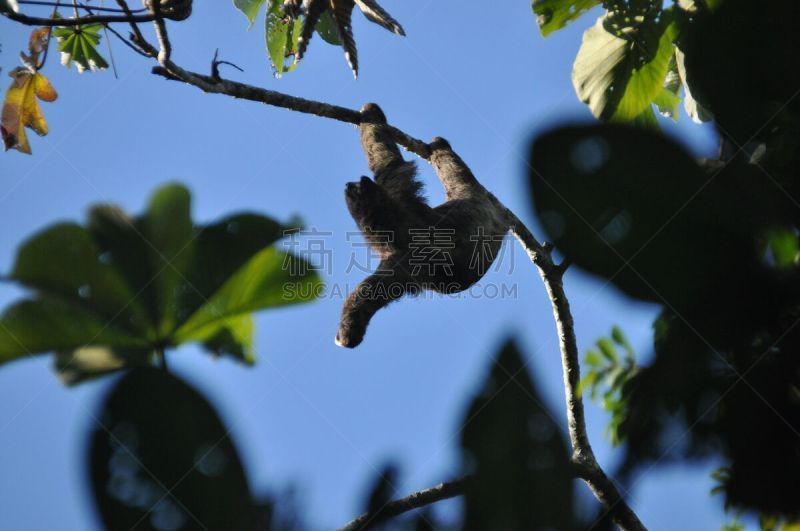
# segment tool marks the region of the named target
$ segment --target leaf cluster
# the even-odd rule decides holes
[[[800,270],[797,263],[800,228],[800,99],[800,75],[794,65],[800,37],[795,27],[800,8],[796,2],[778,1],[755,4],[741,0],[714,2],[677,2],[665,10],[658,2],[604,2],[607,11],[584,37],[583,49],[597,49],[575,65],[576,75],[586,74],[579,85],[595,115],[611,122],[628,121],[650,105],[671,68],[663,68],[673,55],[684,88],[713,115],[724,146],[719,160],[695,160],[681,145],[654,132],[616,123],[560,127],[538,136],[532,144],[530,181],[534,205],[549,237],[568,260],[617,287],[629,297],[661,306],[663,311],[654,324],[653,363],[637,367],[623,385],[610,386],[624,397],[624,415],[611,403],[613,437],[627,441],[625,469],[630,471],[644,463],[713,455],[724,458],[730,472],[723,485],[730,506],[794,520],[798,517],[800,444],[796,434],[800,423],[800,357],[800,335],[796,327],[800,313]],[[534,10],[552,9],[541,28],[550,32],[576,17],[589,5],[575,2],[534,2]],[[592,390],[597,373],[615,367],[612,354],[609,358],[588,357],[591,366],[584,387]],[[659,28],[674,32],[661,53]]]
[[[56,370],[70,384],[126,367],[149,366],[166,350],[187,343],[198,343],[214,355],[227,355],[247,364],[254,363],[252,312],[310,300],[321,280],[303,259],[278,249],[275,243],[296,228],[253,213],[234,214],[208,225],[196,225],[190,218],[190,191],[174,183],[155,191],[144,214],[133,218],[114,205],[97,205],[90,210],[86,226],[68,222],[53,225],[32,236],[20,246],[9,279],[32,291],[30,296],[8,307],[0,317],[0,362],[7,362],[34,354],[56,352]],[[303,289],[285,289],[290,285]]]

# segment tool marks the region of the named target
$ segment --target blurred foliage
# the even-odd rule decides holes
[[[320,280],[304,260],[277,249],[275,245],[292,227],[253,213],[234,214],[209,225],[195,225],[190,218],[190,192],[179,184],[163,186],[153,194],[146,212],[133,218],[111,204],[92,207],[86,227],[68,222],[51,225],[20,245],[9,279],[33,291],[31,297],[13,304],[0,317],[0,363],[39,353],[56,351],[56,369],[69,384],[128,366],[152,365],[155,354],[185,343],[198,342],[211,353],[229,355],[245,363],[254,363],[252,311],[307,301],[297,293],[312,295]],[[303,289],[285,290],[289,286],[303,285]]]
[[[578,527],[574,513],[573,478],[567,444],[551,412],[547,409],[528,372],[527,365],[515,344],[509,341],[501,349],[494,364],[464,417],[461,442],[465,472],[472,475],[466,487],[463,531],[498,529],[506,531],[548,529],[566,530]]]
[[[611,337],[602,337],[596,341],[596,348],[589,349],[584,359],[586,366],[585,374],[579,386],[579,392],[582,396],[588,389],[591,400],[601,399],[602,408],[609,413],[611,420],[607,429],[611,440],[614,445],[621,444],[623,437],[620,428],[628,413],[627,398],[623,392],[626,383],[636,375],[637,370],[634,351],[626,336],[620,328],[615,326],[612,330]],[[622,348],[623,354],[618,353],[618,347]]]
[[[99,512],[106,529],[141,529],[158,531],[191,529],[244,531],[254,529],[256,512],[240,457],[232,440],[213,408],[198,392],[176,377],[155,369],[137,369],[129,372],[114,385],[97,414],[89,451],[90,479]]]
[[[597,116],[608,121],[629,121],[648,98],[673,114],[680,80],[688,113],[713,115],[723,143],[719,160],[694,160],[680,145],[656,133],[617,124],[560,127],[536,137],[530,153],[530,181],[535,209],[550,239],[567,259],[616,286],[630,297],[659,304],[663,310],[654,324],[653,362],[637,368],[625,345],[605,337],[587,357],[589,368],[582,389],[609,392],[612,438],[627,441],[623,475],[643,465],[712,455],[725,461],[725,472],[718,479],[728,507],[791,522],[800,517],[800,436],[800,272],[797,261],[800,229],[800,79],[795,58],[800,48],[800,4],[788,0],[754,3],[743,0],[681,1],[665,8],[657,1],[602,2],[607,11],[586,35],[576,66],[576,77],[586,69],[585,83],[577,88]],[[662,77],[660,58],[664,24],[669,21],[675,32],[669,39],[675,53]],[[563,21],[577,18],[584,6],[583,2],[533,2],[540,17],[546,5],[574,6]],[[597,53],[581,54],[602,40],[609,42]],[[655,78],[672,94],[656,91]],[[616,56],[617,39],[628,39]],[[621,359],[616,347],[622,347],[627,355]],[[542,25],[545,35],[555,29]]]
[[[688,114],[697,122],[706,121],[711,117],[695,100],[687,83],[683,63],[681,40],[686,33],[691,31],[694,18],[710,12],[717,2],[681,0],[666,8],[661,0],[533,0],[532,8],[537,17],[537,22],[544,37],[565,26],[596,6],[601,5],[605,11],[585,33],[573,67],[572,79],[578,97],[587,104],[594,115],[600,120],[627,123],[648,129],[659,129],[655,112],[677,121],[681,87],[684,92],[684,103]]]
[[[314,33],[318,33],[324,41],[332,45],[343,47],[347,61],[356,77],[358,73],[357,51],[353,34],[351,19],[353,9],[357,6],[367,19],[399,35],[405,35],[402,27],[374,0],[341,0],[333,3],[328,0],[234,0],[234,6],[247,17],[251,28],[265,5],[265,39],[268,53],[276,77],[281,77],[284,72],[292,71],[301,59]]]

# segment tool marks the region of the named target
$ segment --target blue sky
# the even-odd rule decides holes
[[[530,368],[557,417],[564,418],[560,362],[550,307],[538,275],[516,244],[510,241],[502,271],[489,273],[483,282],[515,287],[517,297],[405,300],[376,315],[364,343],[354,351],[338,349],[333,342],[342,300],[332,295],[312,304],[258,314],[256,348],[260,362],[253,369],[209,358],[190,346],[169,355],[172,368],[204,392],[223,415],[242,454],[255,492],[295,485],[308,519],[323,530],[343,523],[360,511],[364,490],[388,458],[402,466],[402,493],[427,486],[457,473],[457,441],[466,404],[486,373],[499,344],[513,334],[523,344]],[[0,155],[0,270],[8,270],[20,240],[55,220],[82,220],[89,204],[109,200],[137,213],[157,185],[180,179],[193,190],[195,218],[206,222],[233,211],[256,210],[284,220],[298,213],[308,226],[332,233],[325,242],[332,251],[331,274],[324,274],[328,286],[354,286],[365,274],[346,271],[351,249],[345,234],[356,230],[343,201],[344,184],[368,172],[354,126],[214,95],[150,75],[151,63],[112,41],[119,74],[78,74],[60,67],[54,55],[44,71],[59,92],[59,101],[42,106],[52,132],[47,138],[32,137],[33,157],[11,152]],[[263,19],[248,34],[246,20],[229,2],[196,2],[194,15],[184,23],[170,25],[176,63],[206,73],[215,49],[246,72],[223,71],[235,80],[358,109],[366,101],[378,101],[394,125],[419,138],[447,137],[481,181],[538,232],[525,185],[524,158],[532,135],[558,122],[592,119],[571,88],[570,71],[582,31],[594,22],[596,11],[545,40],[540,37],[528,1],[507,2],[501,10],[486,2],[384,0],[383,5],[406,27],[407,38],[393,36],[356,14],[353,21],[361,59],[361,78],[354,82],[340,50],[315,38],[299,70],[275,80],[264,49]],[[0,507],[4,529],[98,529],[84,477],[85,438],[107,381],[66,389],[56,380],[47,356],[0,367]],[[650,470],[636,482],[630,501],[650,529],[716,529],[724,520],[720,499],[708,497],[710,465],[701,468],[673,467]],[[602,281],[572,269],[566,277],[582,351],[617,323],[623,327],[640,353],[649,352],[654,308],[625,298]],[[17,52],[26,42],[29,29],[0,18],[1,65],[5,73],[18,64]],[[679,125],[666,127],[700,156],[714,153],[714,133],[682,116]],[[592,404],[588,408],[590,434],[603,464],[611,469],[616,455],[604,439],[605,414]],[[442,190],[427,164],[419,164],[432,203],[443,200]],[[0,304],[5,305],[21,294],[14,287],[0,286]]]

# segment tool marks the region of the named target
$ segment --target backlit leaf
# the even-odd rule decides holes
[[[94,71],[108,68],[108,63],[99,53],[96,48],[102,38],[97,33],[104,28],[99,23],[94,25],[54,28],[53,35],[58,39],[58,48],[61,53],[61,63],[69,68],[74,62],[77,71],[81,73],[87,70]]]

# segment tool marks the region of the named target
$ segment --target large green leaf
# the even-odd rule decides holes
[[[248,364],[252,364],[256,362],[253,344],[253,338],[254,326],[252,317],[248,314],[241,314],[234,317],[218,320],[196,329],[185,336],[185,340],[201,342],[206,350],[220,356],[229,356]]]
[[[106,345],[123,348],[147,347],[147,342],[110,322],[91,311],[55,298],[42,299],[20,301],[8,308],[0,317],[0,363],[30,355],[54,351],[70,350],[93,345]]]
[[[268,10],[265,23],[266,45],[276,76],[281,77],[283,73],[294,69],[296,65],[292,61],[287,65],[287,58],[296,54],[302,25],[300,18],[294,19],[285,13],[280,2],[272,1]]]
[[[579,98],[588,105],[595,116],[603,120],[629,122],[642,114],[658,95],[663,87],[673,53],[673,42],[676,30],[668,10],[663,12],[658,20],[647,18],[641,21],[630,23],[628,18],[615,13],[611,13],[601,16],[593,27],[584,32],[582,44],[575,61],[572,75],[574,87]]]
[[[179,323],[184,323],[222,287],[232,276],[258,253],[272,245],[294,228],[286,226],[266,217],[250,213],[243,213],[230,216],[218,222],[199,228],[194,243],[194,259],[189,270],[185,274],[185,283],[177,298],[179,302]]]
[[[169,334],[177,325],[178,301],[181,290],[186,281],[186,273],[193,260],[193,246],[195,242],[190,210],[190,194],[186,188],[177,184],[170,184],[162,187],[153,194],[146,211],[136,224],[141,250],[150,262],[149,269],[153,274],[153,283],[150,290],[154,292],[154,297],[158,335],[163,336]]]
[[[187,342],[199,342],[211,353],[229,355],[246,363],[254,363],[251,311],[311,300],[318,292],[320,279],[305,260],[274,249],[275,242],[297,227],[285,226],[269,218],[251,213],[236,214],[206,226],[193,225],[190,214],[190,193],[182,185],[170,184],[155,191],[144,214],[133,218],[112,205],[99,205],[90,210],[88,229],[72,223],[57,224],[32,237],[21,246],[10,278],[36,291],[36,298],[13,306],[0,320],[0,363],[29,354],[56,351],[56,367],[64,380],[73,383],[124,367],[151,363],[153,353]]]
[[[574,21],[587,11],[595,6],[600,4],[602,0],[533,0],[532,4],[532,8],[537,17],[537,22],[543,37],[547,37],[551,33],[564,27],[570,22]]]
[[[86,229],[74,223],[61,223],[53,226],[33,236],[21,245],[10,277],[30,288],[48,295],[58,297],[75,305],[92,311],[101,319],[109,319],[116,325],[144,337],[148,324],[147,310],[137,292],[128,285],[123,275],[107,261],[108,255],[103,255]]]
[[[466,472],[472,474],[467,484],[465,495],[466,508],[463,531],[491,530],[521,531],[574,528],[572,480],[573,475],[565,441],[552,414],[545,406],[530,376],[521,354],[514,343],[508,342],[502,349],[466,414],[461,442]]]
[[[61,63],[68,67],[74,63],[77,69],[81,73],[87,70],[94,71],[108,68],[108,63],[99,53],[96,48],[102,38],[98,34],[104,27],[100,24],[57,28],[53,29],[53,34],[58,40],[58,48],[61,54]]]
[[[308,267],[304,260],[272,248],[266,248],[257,254],[243,267],[227,280],[175,333],[175,339],[180,342],[189,341],[199,329],[212,323],[268,307],[275,307],[313,300],[321,284],[318,275]]]
[[[265,0],[233,0],[234,6],[247,17],[250,26],[251,28]]]

